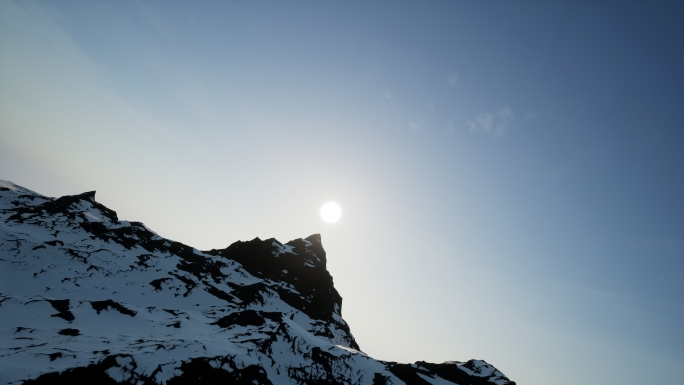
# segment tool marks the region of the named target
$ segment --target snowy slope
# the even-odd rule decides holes
[[[96,202],[94,192],[51,199],[7,181],[0,181],[0,383],[21,384],[75,383],[178,384],[242,383],[257,384],[513,384],[492,366],[483,361],[401,364],[376,360],[361,352],[341,314],[342,301],[326,268],[326,256],[318,234],[283,244],[273,239],[235,243],[223,250],[202,251],[161,237],[139,222],[119,221],[115,212]]]

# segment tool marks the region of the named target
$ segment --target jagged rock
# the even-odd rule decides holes
[[[95,191],[52,199],[6,181],[0,181],[0,379],[9,384],[218,384],[445,384],[513,384],[500,372],[484,361],[403,364],[372,359],[361,351],[342,315],[342,300],[326,267],[326,256],[319,234],[283,244],[274,239],[237,242],[224,249],[202,252],[184,244],[165,239],[138,222],[119,221],[117,213],[95,201]]]

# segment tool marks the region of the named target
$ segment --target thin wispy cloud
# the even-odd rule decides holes
[[[415,134],[421,131],[422,131],[422,129],[421,125],[413,121],[409,122],[409,129],[412,134]]]
[[[511,125],[514,118],[514,113],[510,107],[507,106],[495,112],[485,112],[478,115],[472,120],[466,122],[471,133],[481,132],[499,135],[501,135],[510,128]]]
[[[450,87],[456,87],[456,86],[458,83],[459,78],[457,74],[453,73],[450,73],[448,77],[447,83],[449,86]]]

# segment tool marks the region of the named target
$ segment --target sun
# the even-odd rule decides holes
[[[341,215],[341,210],[338,204],[332,202],[328,202],[321,208],[320,213],[323,220],[329,223],[333,223],[338,221]]]

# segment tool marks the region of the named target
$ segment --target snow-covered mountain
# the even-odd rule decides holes
[[[513,384],[505,375],[484,361],[402,364],[374,359],[362,352],[341,315],[342,301],[326,268],[326,255],[318,234],[284,244],[274,239],[237,242],[222,250],[201,251],[160,236],[139,222],[120,221],[115,212],[95,201],[95,191],[56,199],[46,197],[7,181],[0,181],[0,383],[21,384],[87,383],[92,384],[412,384]]]

